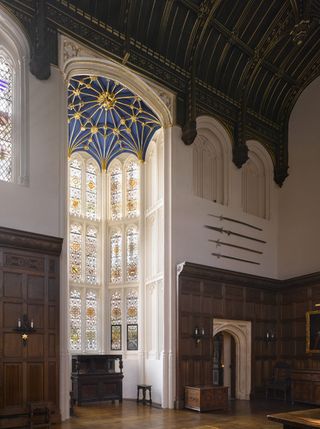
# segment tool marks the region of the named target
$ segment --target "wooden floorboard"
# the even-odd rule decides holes
[[[283,402],[277,401],[264,401],[260,402],[238,401],[231,401],[228,412],[222,412],[216,411],[212,412],[200,413],[196,411],[184,410],[166,410],[136,403],[135,401],[124,400],[122,404],[108,402],[104,404],[76,407],[74,416],[67,421],[59,425],[54,425],[52,429],[192,429],[280,429],[281,425],[267,420],[265,415],[294,410],[298,410],[311,408],[302,404],[293,407]]]

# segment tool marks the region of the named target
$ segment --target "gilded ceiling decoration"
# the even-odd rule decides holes
[[[91,155],[98,163],[101,169],[106,170],[111,161],[121,153],[128,152],[136,155],[139,160],[144,160],[148,146],[156,130],[160,128],[161,124],[150,108],[137,96],[121,84],[101,76],[75,76],[69,81],[68,90],[68,113],[69,135],[69,155],[78,151],[84,151]]]
[[[183,128],[182,137],[186,144],[191,144],[196,136],[196,117],[203,114],[211,115],[223,122],[233,136],[233,161],[240,168],[248,158],[246,140],[255,139],[262,143],[274,161],[274,179],[280,186],[287,175],[288,165],[288,123],[291,111],[301,91],[320,74],[320,0],[67,0],[0,0],[4,4],[12,10],[30,32],[35,56],[32,69],[39,78],[46,76],[45,62],[55,62],[57,46],[54,42],[54,35],[61,32],[75,38],[85,45],[124,64],[132,69],[150,77],[174,92],[177,97],[177,121]],[[48,24],[46,35],[43,30],[44,18]],[[42,50],[43,40],[47,40],[47,48]],[[51,55],[45,60],[47,51]]]

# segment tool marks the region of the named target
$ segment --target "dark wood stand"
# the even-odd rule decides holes
[[[267,418],[272,421],[283,424],[283,429],[309,429],[311,428],[316,429],[320,429],[320,409],[311,409],[313,410],[298,411],[268,415]]]
[[[75,405],[80,405],[87,403],[100,402],[110,400],[117,400],[122,401],[122,381],[123,377],[122,366],[122,355],[78,355],[72,357],[72,397]]]
[[[226,410],[228,407],[228,387],[218,386],[199,385],[197,386],[185,386],[185,408],[196,410],[201,412],[205,411],[218,410]]]
[[[301,369],[299,370],[292,370],[292,376],[291,374],[292,384],[292,402],[302,402],[311,404],[320,405],[320,371],[312,369]]]

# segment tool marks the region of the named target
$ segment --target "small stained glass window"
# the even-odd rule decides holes
[[[12,172],[13,168],[13,146],[12,123],[13,93],[13,69],[8,59],[4,55],[0,55],[0,180],[8,182],[13,180]]]
[[[136,281],[138,278],[138,231],[136,226],[132,226],[127,229],[126,238],[126,249],[127,253],[126,268],[127,273],[126,273],[128,281]]]
[[[79,290],[75,289],[71,289],[70,292],[69,306],[70,322],[70,346],[71,350],[76,351],[81,350],[81,294]]]
[[[126,318],[127,324],[137,324],[138,322],[138,294],[136,290],[132,290],[127,294],[126,301]]]
[[[122,235],[120,231],[112,231],[110,241],[111,247],[111,283],[117,283],[121,282],[122,278]]]
[[[73,159],[70,163],[70,215],[81,216],[81,189],[82,175],[81,164],[78,159]]]
[[[90,219],[97,219],[97,180],[96,167],[91,163],[87,163],[86,170],[86,217]]]
[[[86,296],[86,349],[89,351],[93,351],[97,350],[97,301],[98,303],[97,297],[97,293],[94,291],[87,291]]]
[[[118,220],[121,218],[122,204],[122,173],[121,168],[117,166],[111,171],[110,178],[110,200],[111,220]]]
[[[139,193],[139,167],[137,162],[132,160],[128,164],[126,168],[126,209],[128,217],[135,217],[139,215],[138,205]]]
[[[97,253],[98,255],[97,243],[98,231],[96,227],[92,225],[88,225],[86,231],[86,242],[85,249],[86,257],[85,261],[86,281],[91,284],[97,284]]]
[[[70,279],[75,282],[81,282],[81,272],[82,266],[81,262],[82,254],[82,227],[80,224],[72,223],[70,226],[70,236],[69,259],[69,265]]]
[[[122,311],[121,307],[122,305],[121,294],[118,292],[114,292],[111,296],[110,306],[111,316],[111,350],[122,350],[122,344],[121,346],[122,340],[121,332],[122,324]]]

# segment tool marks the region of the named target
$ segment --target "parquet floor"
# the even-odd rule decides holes
[[[271,422],[266,419],[266,415],[278,412],[309,408],[303,405],[294,407],[279,401],[260,402],[238,401],[231,401],[228,412],[223,413],[218,411],[204,413],[188,410],[165,410],[141,404],[137,405],[135,401],[124,400],[122,404],[116,403],[108,403],[75,408],[75,416],[59,425],[54,425],[52,429],[191,429],[280,429],[281,425]]]

